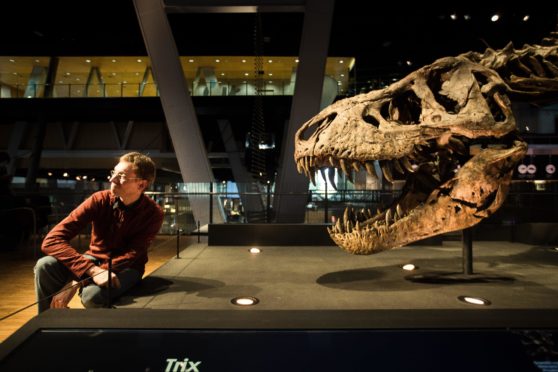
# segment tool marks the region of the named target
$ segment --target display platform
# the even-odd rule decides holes
[[[558,250],[554,247],[505,242],[473,242],[473,272],[469,280],[421,281],[417,277],[462,275],[462,244],[457,240],[440,245],[405,247],[369,256],[351,255],[334,246],[260,246],[257,254],[250,252],[251,246],[213,246],[205,244],[191,245],[143,280],[142,284],[118,301],[115,309],[83,310],[50,310],[33,319],[0,346],[0,370],[39,370],[41,365],[57,364],[57,370],[146,370],[209,371],[232,370],[252,371],[273,370],[380,370],[477,371],[488,370],[555,371],[558,367],[558,278],[555,274],[558,263]],[[248,307],[234,305],[230,300],[240,296],[256,297],[258,304]],[[83,358],[83,349],[108,350],[94,358]],[[465,296],[486,299],[488,305],[482,306],[462,301]],[[413,264],[416,270],[404,271],[405,264]]]

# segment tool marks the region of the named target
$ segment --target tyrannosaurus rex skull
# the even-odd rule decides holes
[[[506,85],[495,71],[462,57],[447,57],[420,69],[386,88],[339,101],[326,108],[303,125],[295,135],[295,159],[299,171],[310,177],[320,168],[340,167],[347,176],[352,169],[364,167],[371,176],[375,176],[373,162],[379,159],[385,180],[392,181],[395,175],[407,179],[402,194],[390,207],[373,215],[368,211],[347,211],[329,231],[331,237],[343,249],[356,254],[370,254],[397,247],[428,237],[465,228],[476,224],[499,208],[505,198],[514,167],[526,152],[526,145],[515,136],[515,123],[506,93]],[[482,148],[475,147],[475,143],[483,143]]]

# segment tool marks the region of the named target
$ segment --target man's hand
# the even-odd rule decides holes
[[[77,281],[70,281],[63,287],[61,291],[52,298],[50,306],[52,308],[68,308],[68,304],[74,296],[78,288]]]
[[[107,287],[109,278],[108,277],[108,270],[103,269],[97,266],[94,266],[88,270],[87,274],[91,277],[95,284],[101,287]],[[120,283],[118,278],[114,272],[111,272],[111,286],[114,288],[120,288]]]

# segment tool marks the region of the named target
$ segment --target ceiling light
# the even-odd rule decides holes
[[[468,296],[459,296],[458,299],[459,301],[470,304],[482,306],[487,306],[491,304],[492,303],[488,300],[480,297]]]
[[[452,20],[456,20],[457,19],[457,15],[454,13],[455,14],[451,14],[450,17]]]
[[[9,62],[14,63],[15,63],[15,60],[13,59],[9,59]]]
[[[142,59],[137,59],[137,62],[140,63],[142,62]]]
[[[194,59],[189,59],[188,61],[189,63],[193,63],[194,61]]]
[[[245,76],[249,76],[249,73],[244,73]]]
[[[253,254],[257,254],[261,253],[261,250],[260,249],[256,247],[253,247],[249,249],[249,252]]]
[[[491,21],[494,22],[498,21],[499,20],[499,16],[498,14],[494,14],[491,18]]]
[[[90,59],[86,59],[85,62],[87,63],[91,63],[91,60]]]
[[[344,60],[339,60],[339,63],[342,64],[344,63]]]
[[[246,59],[242,59],[242,63],[246,63]]]
[[[270,59],[269,61],[268,59],[268,63],[272,63],[274,61]]]
[[[112,59],[111,61],[112,63],[116,63],[116,59]]]
[[[530,18],[531,17],[527,14],[528,15],[526,15],[521,19],[525,22],[528,21]]]
[[[467,19],[467,21],[471,19],[471,16],[468,14],[466,14],[463,16],[466,21]]]
[[[232,304],[240,306],[251,306],[255,305],[259,303],[259,301],[257,298],[250,296],[241,296],[239,297],[233,298],[231,301]]]
[[[295,63],[299,63],[299,59],[295,59]]]
[[[216,59],[215,62],[218,63],[220,62],[220,59]]]

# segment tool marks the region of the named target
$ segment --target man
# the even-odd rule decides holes
[[[65,308],[79,287],[82,304],[87,308],[104,306],[108,301],[108,285],[109,281],[108,262],[112,258],[111,286],[110,290],[111,300],[120,296],[141,280],[148,259],[147,250],[162,225],[163,213],[157,204],[143,193],[155,178],[155,164],[149,157],[137,152],[132,152],[121,156],[110,177],[111,189],[94,193],[49,232],[43,241],[41,249],[47,255],[39,259],[35,267],[35,283],[39,313],[50,308]],[[90,222],[92,225],[89,249],[83,254],[78,253],[70,244],[71,239],[81,232]],[[56,295],[63,288],[68,288]]]

